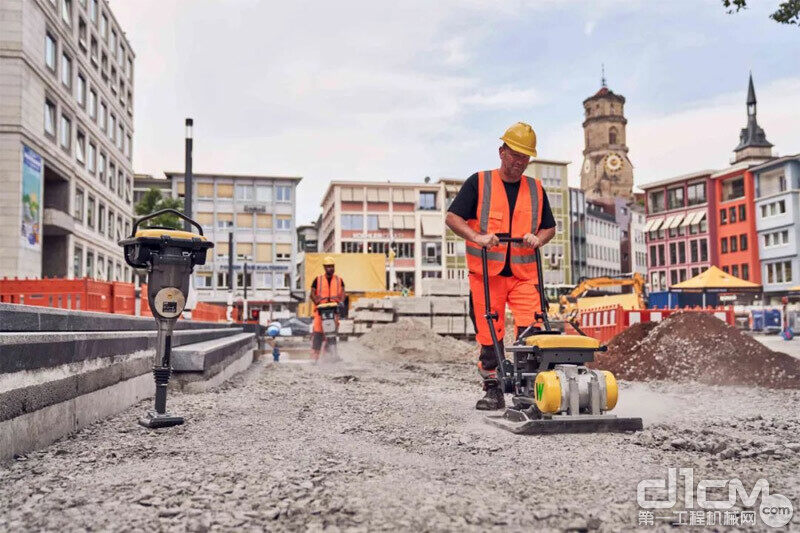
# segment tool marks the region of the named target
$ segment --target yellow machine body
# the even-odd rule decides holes
[[[598,340],[587,336],[569,335],[535,335],[524,338],[525,346],[534,346],[543,349],[576,349],[596,351],[600,348],[601,344]]]
[[[590,382],[596,380],[599,386],[601,402],[600,409],[604,412],[612,410],[616,405],[618,398],[618,388],[616,380],[611,372],[602,370],[591,370],[584,367],[573,367],[578,372],[569,372],[560,364],[555,370],[541,372],[537,374],[534,384],[534,400],[538,409],[543,413],[550,414],[556,414],[566,412],[570,405],[567,382],[571,379],[575,381],[579,401],[578,405],[581,410],[589,408],[590,396]]]
[[[135,234],[135,238],[147,237],[152,238],[160,238],[163,236],[167,236],[173,239],[182,239],[189,240],[198,239],[202,241],[207,241],[206,237],[195,233],[181,230],[172,230],[157,228],[146,228],[138,230]]]

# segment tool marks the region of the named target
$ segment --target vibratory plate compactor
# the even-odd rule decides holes
[[[544,330],[537,329],[534,323],[521,333],[512,346],[506,349],[512,356],[511,361],[505,357],[496,333],[494,323],[498,316],[490,307],[487,260],[487,249],[483,248],[482,253],[486,317],[498,362],[498,378],[505,393],[513,393],[513,405],[501,415],[486,416],[486,422],[518,434],[592,433],[599,432],[629,432],[643,430],[642,418],[621,418],[607,412],[615,407],[618,397],[617,381],[609,371],[588,369],[585,364],[594,360],[594,352],[607,350],[598,340],[584,335],[565,335],[551,329],[547,314],[547,301],[544,289],[540,252],[536,250],[541,313],[535,316],[543,322]],[[521,244],[523,239],[497,235],[502,243]]]

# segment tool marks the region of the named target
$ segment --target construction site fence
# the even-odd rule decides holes
[[[733,307],[692,307],[673,309],[660,309],[626,310],[619,306],[609,306],[595,309],[583,310],[579,316],[579,328],[587,335],[595,338],[605,343],[634,324],[648,322],[659,322],[676,313],[687,312],[693,312],[711,314],[730,325],[735,327],[735,316]],[[579,334],[571,325],[565,324],[566,333],[573,334]]]
[[[137,303],[136,288],[133,283],[101,281],[87,278],[73,279],[30,279],[2,278],[0,282],[0,303],[8,303],[76,310],[132,315],[152,316],[147,297],[147,285],[142,283],[139,300],[139,312],[137,313]],[[226,307],[198,301],[192,312],[192,320],[214,322],[226,322]]]

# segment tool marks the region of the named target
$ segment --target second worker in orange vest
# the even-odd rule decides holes
[[[497,313],[498,318],[495,322],[497,337],[502,341],[505,330],[504,318],[506,305],[511,309],[518,332],[532,324],[541,308],[537,286],[538,280],[535,251],[553,238],[556,226],[545,191],[539,179],[523,176],[531,157],[536,157],[536,136],[530,125],[519,122],[508,129],[501,139],[504,143],[499,149],[500,169],[479,172],[467,179],[448,210],[446,221],[449,228],[466,240],[466,254],[470,286],[470,314],[475,326],[477,342],[481,345],[478,368],[483,379],[484,397],[477,401],[476,408],[484,410],[500,409],[505,406],[504,394],[497,378],[497,362],[488,325],[485,319],[485,306],[482,274],[481,247],[488,247],[488,276],[492,311]],[[523,245],[499,245],[497,236],[498,232],[525,240]]]
[[[310,292],[312,301],[314,305],[313,316],[313,325],[311,338],[312,342],[312,348],[311,355],[312,361],[318,362],[324,339],[321,316],[317,310],[317,305],[321,303],[332,302],[343,304],[345,300],[345,293],[344,282],[341,277],[335,274],[335,266],[333,256],[326,256],[323,261],[324,274],[317,277],[312,283]],[[327,342],[335,342],[335,339],[331,339]]]

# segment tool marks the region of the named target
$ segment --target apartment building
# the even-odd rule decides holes
[[[666,291],[670,286],[695,276],[715,263],[716,252],[714,236],[715,227],[716,197],[713,193],[714,183],[711,178],[715,170],[703,170],[643,185],[645,196],[646,221],[644,230],[648,252],[648,274],[649,290],[653,292]]]
[[[571,271],[571,278],[569,283],[576,285],[584,278],[587,277],[586,236],[586,200],[584,191],[578,188],[570,187],[569,193],[570,231],[571,237],[570,241]]]
[[[570,283],[572,278],[570,204],[567,167],[571,162],[533,158],[529,164],[524,175],[539,179],[547,195],[556,224],[556,233],[552,240],[542,248],[543,276],[546,285],[562,285]]]
[[[749,169],[754,178],[755,198],[755,221],[758,243],[758,251],[765,303],[779,303],[780,297],[786,295],[788,289],[800,283],[800,261],[797,253],[800,248],[800,234],[797,230],[800,226],[800,154],[775,159]]]
[[[332,181],[322,199],[322,217],[319,229],[320,251],[339,253],[385,253],[388,259],[390,249],[395,251],[394,270],[396,287],[392,287],[387,267],[387,288],[418,288],[423,278],[460,279],[466,277],[466,263],[458,257],[464,258],[463,242],[445,232],[444,218],[447,206],[457,192],[460,182],[456,180],[440,180],[435,183]]]
[[[586,200],[586,249],[587,277],[612,276],[621,274],[620,247],[621,232],[620,227],[606,202]]]
[[[132,165],[134,52],[105,0],[20,0],[0,3],[0,33],[3,42],[0,57],[0,202],[3,206],[0,221],[4,228],[20,228],[0,233],[0,276],[61,277],[89,277],[112,280],[128,280],[133,277],[116,242],[130,231],[132,214]]]
[[[647,247],[644,229],[646,225],[646,221],[645,210],[643,206],[637,203],[632,203],[627,206],[630,212],[629,237],[629,253],[628,264],[623,256],[622,272],[633,272],[647,276]]]
[[[229,255],[233,254],[234,293],[242,297],[247,287],[249,308],[268,308],[271,304],[273,312],[294,309],[299,299],[291,290],[296,286],[295,269],[297,248],[296,215],[296,189],[301,177],[289,177],[213,174],[193,174],[192,216],[203,228],[205,235],[215,243],[206,264],[195,268],[194,283],[200,301],[227,303],[229,291],[228,265]],[[171,183],[173,197],[185,198],[185,182],[183,173],[165,172]],[[229,237],[233,234],[233,250],[229,246]]]

